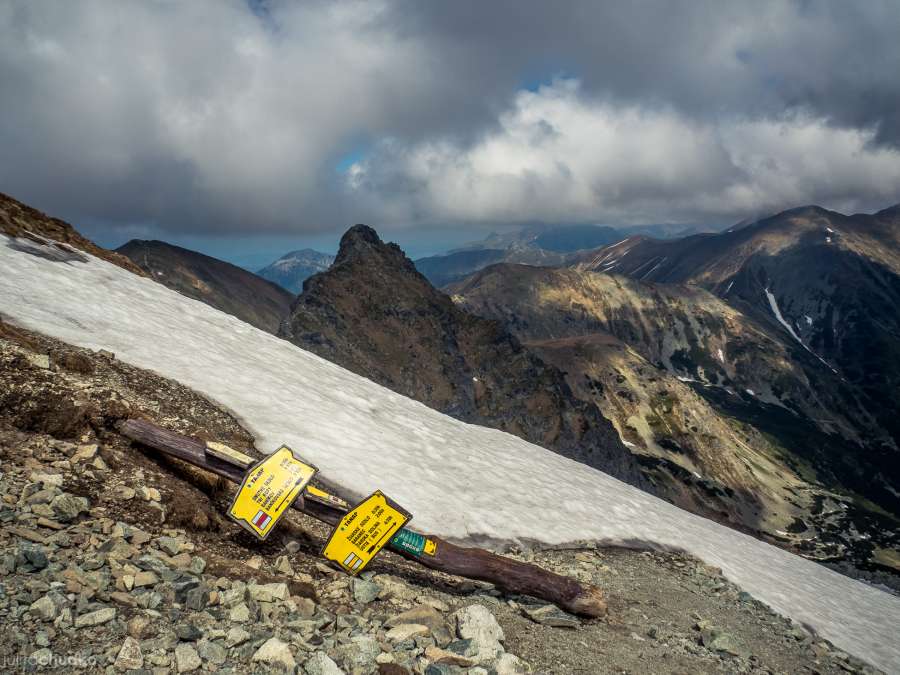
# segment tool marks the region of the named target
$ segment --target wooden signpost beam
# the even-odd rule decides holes
[[[433,535],[423,535],[436,543],[434,554],[415,555],[395,545],[388,545],[393,551],[429,568],[456,575],[489,582],[506,592],[532,596],[551,602],[568,611],[582,616],[597,617],[606,614],[606,603],[602,591],[596,586],[584,585],[574,579],[559,575],[534,565],[514,560],[479,548],[458,546]],[[242,480],[246,466],[235,460],[226,460],[208,453],[205,442],[163,428],[144,419],[129,419],[119,427],[122,434],[146,447],[181,460],[239,484]],[[344,512],[340,507],[306,499],[301,494],[293,504],[293,508],[331,525],[338,523]]]

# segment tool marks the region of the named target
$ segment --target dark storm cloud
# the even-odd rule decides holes
[[[546,2],[361,3],[198,1],[40,3],[0,0],[0,189],[69,218],[183,232],[308,232],[335,229],[363,219],[383,226],[438,223],[511,223],[539,219],[631,222],[738,218],[752,212],[813,201],[840,208],[875,208],[900,199],[900,7],[896,3]]]
[[[585,93],[602,93],[630,102],[671,105],[698,116],[781,114],[787,108],[801,107],[838,124],[878,127],[880,141],[900,144],[900,39],[900,6],[895,2],[725,2],[719,1],[606,3],[592,2],[545,3],[502,0],[486,3],[464,0],[451,3],[407,3],[395,13],[401,25],[412,34],[424,35],[458,68],[457,77],[468,72],[468,88],[477,80],[481,94],[490,97],[499,84],[519,81],[524,74],[548,77],[563,71],[581,79]]]

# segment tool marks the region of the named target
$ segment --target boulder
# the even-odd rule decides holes
[[[176,669],[178,673],[189,672],[200,668],[202,664],[201,658],[192,644],[182,642],[177,645],[175,649],[175,655]]]
[[[271,666],[280,666],[292,673],[297,664],[288,644],[275,637],[271,637],[259,647],[252,657],[252,661],[267,664]]]
[[[127,637],[121,647],[114,663],[114,666],[117,670],[124,671],[140,669],[143,667],[144,659],[140,644],[137,640],[131,637]]]

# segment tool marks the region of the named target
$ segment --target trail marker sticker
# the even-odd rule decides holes
[[[371,560],[411,518],[411,514],[395,503],[379,490],[346,513],[334,529],[322,552],[324,557],[337,563],[349,574],[355,575],[362,571]]]
[[[246,473],[229,511],[229,516],[260,539],[265,539],[271,532],[278,520],[307,485],[317,471],[315,467],[297,458],[288,446],[281,446],[277,451],[250,467]]]
[[[401,529],[391,540],[391,545],[417,557],[423,554],[434,556],[436,551],[436,541],[427,538],[423,535],[406,529]]]

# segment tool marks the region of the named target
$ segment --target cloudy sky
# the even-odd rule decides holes
[[[74,223],[108,246],[136,237],[167,239],[237,260],[294,245],[332,246],[349,223],[367,222],[420,255],[495,230],[527,222],[630,224],[731,222],[811,202],[847,212],[876,210],[900,201],[900,4],[894,0],[857,2],[740,2],[685,0],[679,2],[377,1],[357,3],[249,0],[75,0],[71,2],[0,0],[0,190]]]

